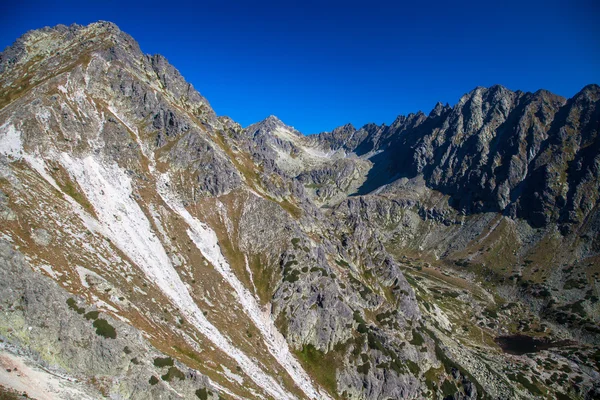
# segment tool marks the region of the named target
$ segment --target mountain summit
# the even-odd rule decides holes
[[[600,172],[600,87],[591,84],[569,100],[542,90],[535,93],[514,92],[500,86],[473,89],[452,107],[438,103],[428,116],[422,112],[399,117],[390,125],[345,126],[317,135],[305,136],[273,116],[244,129],[232,119],[216,115],[208,103],[164,57],[144,55],[135,41],[109,22],[58,27],[28,32],[0,55],[0,361],[0,391],[37,398],[243,399],[468,399],[593,398],[599,394],[599,376]]]

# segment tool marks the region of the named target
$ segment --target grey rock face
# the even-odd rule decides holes
[[[166,390],[164,383],[149,384],[150,377],[166,373],[153,365],[153,357],[167,357],[152,347],[138,330],[102,312],[98,313],[96,321],[105,320],[116,332],[116,338],[104,337],[98,334],[93,320],[87,312],[96,312],[96,308],[86,304],[59,287],[56,282],[33,271],[24,258],[10,243],[0,239],[0,336],[2,340],[1,351],[16,351],[16,354],[38,363],[54,374],[81,382],[74,386],[92,398],[97,398],[109,393],[117,393],[125,398],[138,399],[173,399],[190,398],[197,389],[210,387],[207,379],[197,372],[182,365],[177,365],[188,376],[187,380],[175,385],[179,394]],[[86,377],[102,376],[103,380],[90,384]]]

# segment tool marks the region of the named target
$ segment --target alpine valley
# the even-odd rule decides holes
[[[28,32],[0,55],[0,385],[5,399],[420,399],[600,399],[600,86],[590,84],[569,100],[540,89],[534,93],[514,92],[501,86],[474,88],[453,106],[437,104],[431,112],[398,117],[391,125],[342,126],[332,131],[306,137],[274,116],[245,128],[226,117],[216,115],[209,104],[162,55],[144,55],[135,41],[112,23],[100,22],[85,26],[58,26]]]

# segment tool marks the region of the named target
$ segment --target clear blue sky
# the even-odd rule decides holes
[[[27,30],[59,24],[87,24],[101,19],[114,22],[135,38],[145,53],[162,53],[208,99],[219,115],[228,115],[245,126],[273,114],[305,133],[317,133],[350,122],[357,126],[370,122],[391,123],[397,115],[422,110],[428,113],[437,101],[456,103],[460,96],[477,86],[488,86],[499,83],[513,90],[535,91],[541,87],[569,98],[587,84],[600,82],[600,4],[597,0],[495,1],[462,2],[458,1],[347,1],[212,1],[182,2],[174,0],[129,2],[108,0],[96,1],[22,1],[4,1],[0,13],[0,47],[4,48]]]

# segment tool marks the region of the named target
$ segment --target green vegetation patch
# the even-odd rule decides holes
[[[367,333],[368,329],[366,325],[366,322],[362,317],[359,311],[355,310],[353,314],[354,321],[355,320],[358,324],[357,331],[362,334]]]
[[[262,262],[258,256],[252,256],[249,266],[253,274],[255,288],[262,304],[265,304],[271,300],[273,287],[275,287],[279,276],[276,268],[270,268],[268,264]]]
[[[424,344],[424,340],[421,334],[419,333],[415,330],[413,330],[412,335],[413,337],[410,343],[415,346],[420,346]]]
[[[160,358],[162,357],[158,357],[154,359],[154,366],[158,367],[160,368],[169,366],[169,367],[174,365],[173,359],[170,357]]]
[[[78,307],[75,299],[71,298],[70,298],[68,299],[67,299],[66,303],[70,309],[78,313],[79,314],[84,314],[85,312],[85,308],[81,307]]]
[[[420,371],[418,364],[410,360],[406,360],[406,364],[408,368],[412,375],[417,376],[419,375]]]
[[[93,324],[93,325],[96,329],[96,334],[105,338],[117,339],[116,338],[117,334],[115,328],[111,325],[104,319],[96,319]]]
[[[288,200],[285,199],[277,203],[293,217],[297,220],[301,218],[303,214],[302,209],[288,201]]]
[[[348,264],[345,260],[341,259],[339,259],[335,261],[339,266],[344,267],[350,267],[349,262]]]
[[[293,283],[299,280],[300,272],[299,270],[293,270],[289,273],[284,275],[283,281]]]
[[[99,312],[97,311],[91,311],[87,313],[83,316],[88,320],[95,320],[98,318],[99,314]]]
[[[378,350],[384,353],[387,353],[386,350],[381,342],[377,336],[370,331],[367,334],[368,344],[369,348],[373,349],[374,350]]]
[[[296,354],[304,366],[313,377],[318,380],[321,384],[329,393],[333,394],[337,393],[337,386],[336,375],[338,362],[333,352],[325,353],[315,348],[312,344],[304,345],[301,351],[295,351]]]
[[[367,362],[357,367],[357,371],[362,374],[367,375],[370,369],[370,364],[367,360]]]
[[[484,314],[489,318],[498,318],[498,315],[496,310],[492,308],[488,307],[484,309]]]
[[[327,277],[328,277],[328,273],[324,268],[316,267],[312,267],[310,270],[310,272],[320,272],[322,276]]]
[[[195,393],[196,397],[202,400],[207,400],[208,398],[208,393],[206,388],[202,388],[195,391]]]
[[[185,376],[183,372],[176,367],[172,366],[173,367],[170,367],[167,373],[161,376],[161,379],[168,382],[172,381],[174,379],[184,380]]]
[[[456,385],[447,379],[445,379],[441,387],[444,397],[448,396],[452,396],[457,392],[457,388]]]
[[[159,380],[158,379],[156,376],[151,376],[149,380],[149,384],[151,385],[155,385],[158,384]]]
[[[298,261],[294,260],[289,260],[291,261],[286,262],[284,266],[284,275],[286,270],[289,272],[291,269],[291,267],[298,264]]]

